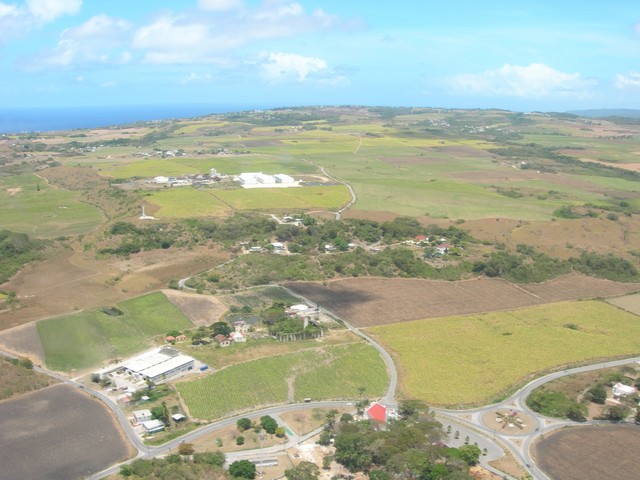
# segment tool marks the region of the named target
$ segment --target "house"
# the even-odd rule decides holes
[[[169,335],[170,336],[166,336],[165,339],[166,342],[172,342],[176,341],[176,337]]]
[[[427,240],[427,237],[423,235],[416,235],[414,238],[416,242],[423,242]]]
[[[272,242],[271,244],[275,252],[280,252],[285,250],[285,246],[284,243],[280,242]]]
[[[250,326],[244,321],[237,321],[233,323],[235,333],[236,332],[237,332],[245,334],[249,332]]]
[[[386,423],[387,419],[387,408],[383,405],[377,402],[373,402],[366,410],[365,413],[368,418],[377,422]]]
[[[241,332],[233,331],[230,335],[233,341],[239,343],[243,343],[247,341],[247,338],[245,334]]]
[[[182,334],[175,337],[176,342],[177,341],[183,341],[187,339],[186,335]]]
[[[158,432],[163,431],[165,427],[164,423],[159,420],[155,419],[153,420],[149,420],[142,423],[143,428],[147,434],[150,434]]]
[[[138,425],[144,422],[152,419],[152,415],[150,411],[151,410],[145,409],[143,410],[138,410],[133,412],[133,423],[134,425]]]
[[[220,345],[221,347],[225,347],[230,346],[233,339],[222,334],[217,334],[214,338]]]
[[[632,394],[636,391],[634,387],[632,386],[628,386],[621,383],[616,383],[612,388],[612,393],[614,397],[624,397]]]

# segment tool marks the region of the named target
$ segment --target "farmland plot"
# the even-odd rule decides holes
[[[485,404],[533,375],[565,365],[591,361],[602,358],[639,354],[640,318],[599,301],[585,301],[552,304],[516,310],[461,317],[446,317],[371,328],[366,330],[395,354],[400,368],[402,391],[407,397],[420,399],[432,404],[447,405]]]
[[[321,348],[315,348],[243,363],[225,368],[202,379],[177,383],[177,387],[193,417],[204,419],[214,419],[262,406],[297,401],[310,396],[313,400],[339,398],[357,398],[359,387],[365,387],[367,395],[374,397],[382,394],[387,383],[387,377],[383,361],[373,348],[363,343]]]

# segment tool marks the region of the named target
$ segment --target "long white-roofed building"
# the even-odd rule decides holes
[[[147,379],[155,383],[158,383],[194,369],[195,362],[192,357],[185,355],[174,349],[169,347],[162,347],[151,351],[133,358],[123,365],[124,370],[142,379]]]

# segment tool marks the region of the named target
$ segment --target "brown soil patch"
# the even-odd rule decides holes
[[[606,300],[611,304],[636,315],[640,315],[640,294],[633,294]]]
[[[212,451],[219,450],[225,452],[233,452],[247,450],[259,449],[261,445],[259,435],[251,429],[243,432],[240,432],[235,424],[219,429],[215,430],[199,437],[192,442],[197,451]],[[279,438],[274,435],[265,434],[262,447],[286,444],[287,438]],[[242,445],[236,445],[236,439],[239,435],[245,438],[245,443]],[[260,417],[248,417],[255,423],[259,423]],[[218,439],[222,442],[222,447],[218,446]]]
[[[21,308],[0,314],[0,330],[11,328],[35,320],[72,312],[76,310],[95,308],[119,302],[128,298],[152,291],[165,288],[172,278],[182,278],[216,266],[228,258],[226,254],[220,254],[215,250],[202,247],[191,250],[156,250],[142,253],[127,259],[96,260],[92,252],[69,252],[49,260],[28,266],[3,285],[3,289],[16,292]]]
[[[278,415],[288,427],[298,435],[305,435],[320,427],[326,423],[326,413],[331,409],[327,408],[313,408],[311,409],[291,410]],[[334,409],[339,412],[336,418],[338,422],[342,413],[353,413],[353,408],[350,409],[345,407]]]
[[[470,473],[474,480],[502,480],[502,477],[491,472],[480,466],[470,467]]]
[[[110,411],[100,402],[66,385],[56,385],[0,403],[0,480],[24,479],[54,480],[86,477],[128,457],[131,451]]]
[[[44,351],[34,322],[7,330],[0,333],[0,348],[5,351],[8,351],[18,356],[27,356],[37,365],[43,365],[45,360]]]
[[[522,467],[514,458],[509,455],[505,455],[499,459],[489,462],[490,465],[495,468],[510,475],[515,478],[523,478],[525,472]]]
[[[166,297],[196,326],[207,326],[220,320],[223,314],[228,310],[227,306],[215,297],[211,296],[207,296],[176,290],[168,289],[163,291]]]
[[[492,311],[506,310],[562,301],[619,295],[640,289],[640,284],[624,284],[578,275],[568,275],[540,284],[512,284],[503,280],[483,278],[455,282],[415,279],[358,278],[332,281],[325,285],[313,282],[295,282],[285,285],[293,290],[359,327],[387,324],[419,319],[458,315],[475,314]]]
[[[21,187],[17,187],[15,188],[7,188],[6,190],[7,196],[14,196],[18,193],[22,191],[22,189]]]
[[[573,480],[613,478],[620,480],[632,480],[638,478],[637,453],[640,449],[640,428],[633,426],[612,425],[612,426],[577,427],[558,430],[535,442],[533,446],[533,455],[539,468],[546,472],[553,480]]]

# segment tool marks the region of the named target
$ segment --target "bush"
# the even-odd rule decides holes
[[[242,432],[251,428],[252,427],[252,423],[250,419],[246,418],[242,418],[237,421],[237,426],[238,430]]]
[[[245,439],[244,436],[239,436],[237,437],[236,438],[236,445],[238,445],[239,446],[244,444],[245,443]]]
[[[242,478],[250,480],[254,479],[256,475],[256,466],[251,462],[247,460],[240,460],[232,463],[229,468],[229,472],[233,477],[238,478]]]

